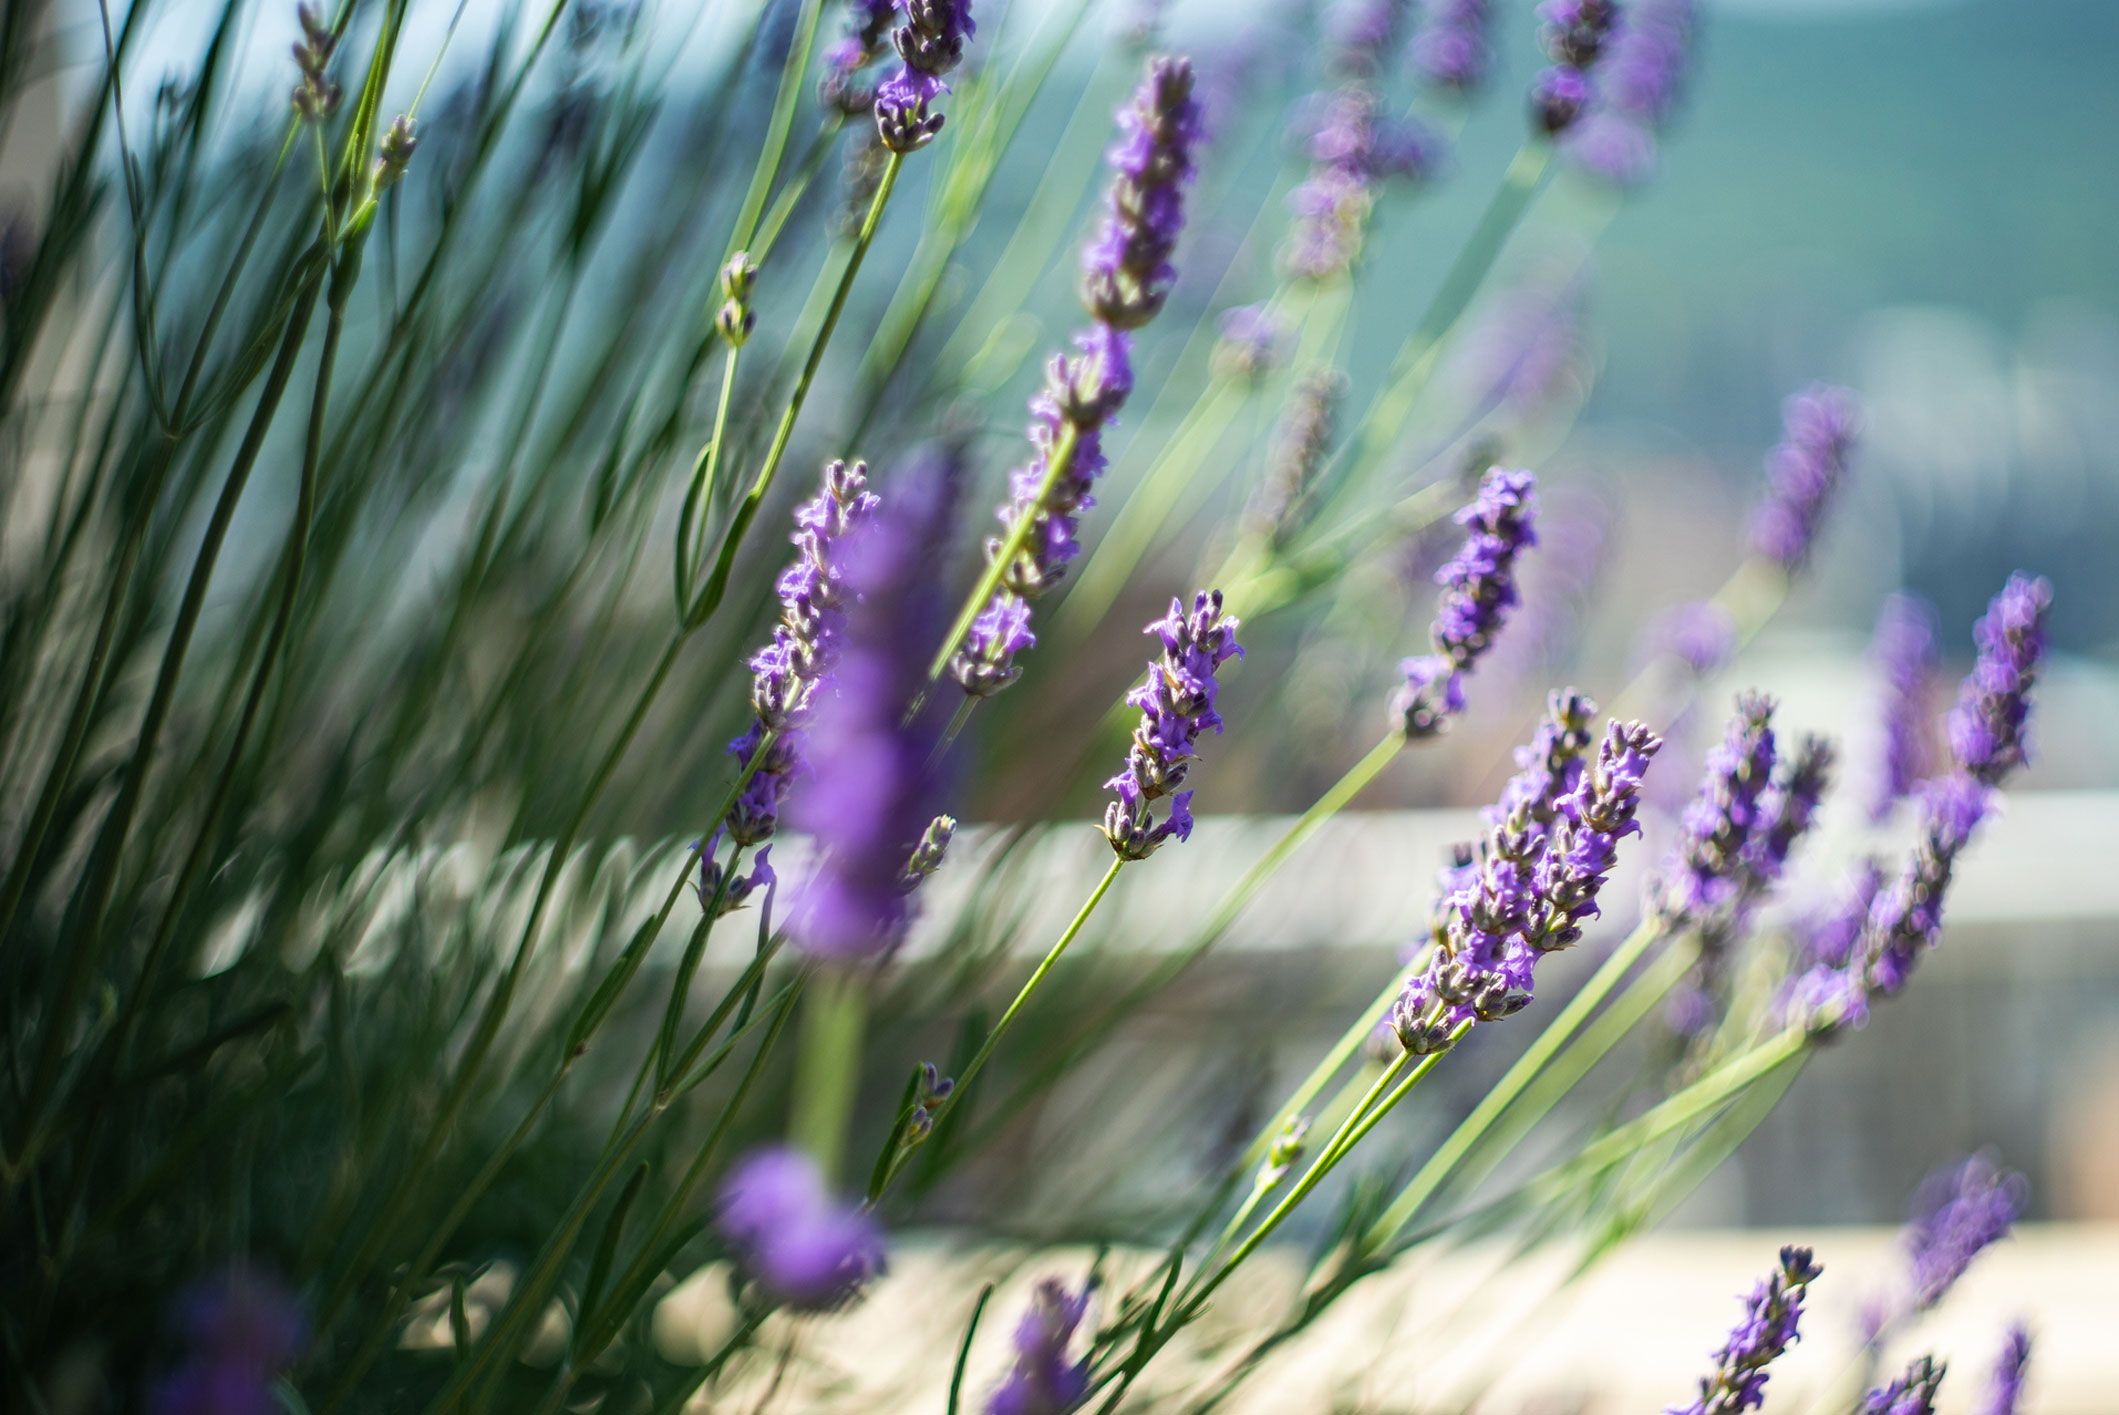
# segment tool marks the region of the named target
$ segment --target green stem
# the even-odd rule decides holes
[[[930,1135],[961,1100],[1019,1014],[1067,950],[1116,879],[1126,860],[1116,856],[1084,903],[1030,975],[969,1060],[957,1074],[952,1091],[933,1109]],[[884,1172],[873,1198],[880,1197],[912,1149],[901,1142],[897,1153]]]
[[[865,979],[853,972],[841,971],[826,975],[803,1001],[790,1134],[795,1144],[811,1156],[828,1185],[833,1183],[841,1163],[849,1120],[858,1091],[862,1038],[866,1020]]]
[[[903,155],[892,152],[830,300],[827,311],[805,359],[759,471],[726,532],[711,578],[687,611],[686,629],[697,629],[717,609],[725,593],[737,550],[771,485],[866,254],[869,249],[902,166]]]

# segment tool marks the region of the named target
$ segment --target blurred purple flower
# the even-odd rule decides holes
[[[741,1269],[774,1302],[801,1311],[828,1311],[845,1305],[885,1268],[885,1249],[880,1227],[866,1210],[834,1199],[812,1161],[790,1149],[770,1148],[752,1152],[733,1167],[721,1186],[717,1225]]]
[[[1040,1281],[1014,1335],[1015,1361],[1008,1375],[987,1400],[986,1415],[1063,1415],[1076,1409],[1087,1395],[1090,1372],[1089,1356],[1070,1358],[1069,1347],[1088,1306],[1089,1290],[1074,1293],[1054,1279]]]
[[[308,1324],[295,1297],[275,1280],[247,1269],[236,1269],[218,1278],[195,1285],[182,1298],[178,1316],[185,1356],[182,1363],[153,1387],[148,1406],[157,1415],[275,1415],[281,1406],[272,1388],[301,1355],[308,1338]]]
[[[1754,552],[1791,573],[1801,568],[1810,553],[1826,509],[1847,472],[1859,427],[1858,407],[1851,392],[1825,384],[1811,384],[1787,399],[1783,406],[1783,439],[1766,457],[1768,493],[1752,517],[1751,538]]]
[[[2024,1208],[2028,1188],[2022,1175],[2000,1169],[1990,1154],[1978,1153],[1934,1172],[1921,1185],[1903,1238],[1908,1258],[1909,1302],[1913,1311],[1925,1312],[1939,1304],[1980,1253],[2006,1236]]]
[[[818,864],[798,895],[791,933],[796,945],[813,956],[842,961],[888,958],[902,941],[912,915],[907,869],[935,816],[937,785],[932,765],[934,734],[930,726],[903,717],[924,678],[923,655],[938,630],[942,606],[929,564],[933,546],[943,542],[960,479],[960,460],[954,449],[928,449],[896,477],[891,500],[846,553],[845,583],[853,598],[831,695],[816,707],[808,734],[812,783],[797,815],[818,846]]]
[[[1936,623],[1932,606],[1915,595],[1900,593],[1886,597],[1878,617],[1869,653],[1883,680],[1882,745],[1870,803],[1870,819],[1881,823],[1931,768],[1930,703],[1933,687]]]
[[[1933,1415],[1938,1390],[1947,1368],[1925,1354],[1912,1362],[1901,1376],[1884,1386],[1867,1392],[1858,1410],[1858,1415]]]
[[[1492,0],[1426,0],[1420,26],[1411,45],[1410,57],[1417,71],[1438,86],[1467,93],[1479,86],[1491,66],[1493,54],[1490,38]]]
[[[1978,1415],[2016,1415],[2021,1404],[2031,1346],[2030,1335],[2020,1322],[2009,1328],[1978,1410]]]

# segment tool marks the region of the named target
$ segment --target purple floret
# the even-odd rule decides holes
[[[987,1399],[986,1415],[1064,1415],[1076,1409],[1087,1394],[1091,1366],[1087,1355],[1072,1359],[1068,1353],[1075,1332],[1087,1312],[1089,1291],[1071,1292],[1055,1279],[1040,1281],[1014,1335],[1015,1359],[1009,1374]]]
[[[1851,392],[1824,384],[1812,384],[1788,398],[1783,406],[1783,439],[1766,457],[1768,494],[1753,516],[1751,538],[1754,552],[1792,574],[1807,560],[1823,517],[1846,474],[1859,430],[1858,407]]]
[[[1144,859],[1169,838],[1187,839],[1191,831],[1190,792],[1178,790],[1186,781],[1201,732],[1221,732],[1224,723],[1215,708],[1220,665],[1244,653],[1234,636],[1239,621],[1224,614],[1221,592],[1214,590],[1196,593],[1189,611],[1174,598],[1165,617],[1147,626],[1145,632],[1158,635],[1164,649],[1159,659],[1150,664],[1145,681],[1127,694],[1126,702],[1142,711],[1123,770],[1105,784],[1118,796],[1107,808],[1103,829],[1115,852],[1125,860]],[[1166,818],[1158,825],[1153,818],[1152,803],[1166,796],[1172,801]]]
[[[829,1311],[845,1305],[883,1271],[885,1254],[881,1228],[864,1209],[834,1199],[812,1161],[797,1152],[780,1147],[755,1151],[734,1166],[721,1186],[717,1225],[744,1275],[772,1301],[800,1311]]]
[[[1406,660],[1401,666],[1406,681],[1392,705],[1393,715],[1410,739],[1437,735],[1463,704],[1463,679],[1489,647],[1516,602],[1515,563],[1522,550],[1536,543],[1532,512],[1534,480],[1530,472],[1489,469],[1473,502],[1458,512],[1454,520],[1468,529],[1463,548],[1434,576],[1443,589],[1431,630],[1432,654]]]

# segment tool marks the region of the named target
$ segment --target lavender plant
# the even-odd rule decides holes
[[[196,44],[150,0],[111,17],[34,218],[0,243],[0,431],[11,451],[0,559],[0,1384],[7,1408],[528,1410],[717,1408],[736,1387],[803,1409],[816,1335],[847,1310],[907,1300],[886,1258],[909,1224],[992,1221],[995,1166],[1032,1124],[1076,1125],[1049,1093],[1151,1000],[1204,977],[1232,924],[1412,746],[1467,780],[1512,709],[1488,660],[1537,603],[1538,479],[1465,447],[1519,433],[1558,366],[1591,377],[1546,299],[1461,386],[1433,381],[1557,157],[1622,186],[1644,181],[1684,84],[1695,17],[1677,0],[1549,0],[1524,141],[1422,307],[1369,251],[1397,204],[1462,174],[1443,155],[1515,42],[1484,0],[1349,4],[1280,70],[1221,47],[1141,59],[1149,35],[1186,33],[1147,8],[1085,77],[1087,4],[981,11],[962,0],[755,3],[681,36],[649,11],[568,0],[505,16],[483,55],[397,0],[333,10],[223,7]],[[1951,873],[2028,750],[2052,589],[2019,575],[1989,607],[1939,764],[1921,758],[1924,654],[1905,622],[1879,640],[1892,694],[1882,800],[1917,799],[1921,840],[1896,876],[1875,870],[1761,1000],[1743,994],[1828,783],[1831,745],[1771,728],[1771,699],[1747,693],[1638,928],[1599,938],[1665,722],[1759,630],[1818,551],[1860,423],[1850,395],[1818,385],[1790,399],[1744,562],[1603,724],[1586,694],[1558,691],[1434,896],[1404,891],[1409,958],[1289,1089],[1141,1226],[1147,1266],[1036,1286],[1001,1367],[973,1369],[978,1306],[949,1388],[999,1414],[1215,1402],[1352,1287],[1433,1238],[1504,1220],[1532,1238],[1578,1223],[1619,1171],[1704,1175],[1817,1047],[1852,1032],[1938,940]],[[1305,627],[1463,503],[1434,589],[1392,587],[1389,621],[1428,624],[1367,753],[1290,737],[1255,683],[1297,659]],[[1697,1047],[1503,1190],[1499,1166],[1675,990]],[[1244,1333],[1227,1370],[1170,1374],[1165,1352],[1348,1188],[1296,1308]],[[1905,1311],[1925,1311],[2021,1207],[2007,1180],[1967,1168],[1924,1218]],[[983,546],[961,544],[956,512],[995,458],[982,428],[1069,299],[1089,316],[1030,392],[1030,451]],[[1817,1266],[1789,1248],[1688,1409],[1755,1409]],[[1441,1143],[1408,1158],[1398,1129],[1428,1077],[1513,1017],[1524,1048]],[[1211,753],[1210,801],[1233,810],[1263,781],[1309,802],[1206,895],[1195,862],[1248,848],[1192,810]],[[1183,937],[1108,987],[1109,896],[1154,890],[1182,901]],[[1127,86],[1076,290],[1044,277],[1096,175],[1092,140]],[[1154,622],[1146,676],[1122,688],[1101,625],[1197,584]],[[729,1317],[688,1359],[672,1357],[670,1303],[703,1274]],[[0,135],[26,94],[24,6],[0,22]],[[1016,968],[1021,929],[1054,896],[1081,900],[1035,966]],[[1941,1367],[1921,1367],[1870,1397],[1873,1409],[1927,1409]],[[1428,452],[1406,438],[1446,398],[1462,429]],[[2014,1409],[2027,1347],[2015,1336],[1989,1405]],[[1043,846],[1099,829],[1098,874]],[[1544,960],[1585,942],[1602,954],[1586,981]],[[1249,178],[1291,132],[1276,190]],[[1570,332],[1587,275],[1562,280]]]

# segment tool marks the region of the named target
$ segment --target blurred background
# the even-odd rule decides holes
[[[1499,784],[1548,687],[1570,682],[1610,701],[1737,560],[1784,394],[1815,378],[1860,390],[1867,426],[1853,476],[1800,587],[1759,639],[1704,673],[1696,708],[1675,721],[1653,856],[1733,693],[1756,686],[1782,699],[1784,728],[1825,731],[1845,744],[1849,780],[1786,906],[1791,920],[1822,906],[1857,853],[1901,849],[1910,822],[1867,823],[1859,774],[1880,730],[1881,683],[1865,655],[1880,602],[1903,587],[1935,604],[1946,686],[1970,660],[1969,624],[2010,569],[2046,574],[2056,590],[2033,762],[1963,873],[1945,948],[1918,989],[1809,1071],[1739,1155],[1668,1219],[1674,1230],[1736,1230],[1663,1246],[1609,1301],[1630,1302],[1701,1253],[1681,1352],[1698,1347],[1769,1243],[1897,1222],[1921,1173],[1981,1145],[2030,1176],[2031,1257],[1966,1288],[1975,1315],[2067,1292],[2075,1315],[2119,1312],[2119,874],[2107,859],[2119,796],[2119,284],[2118,6],[2106,0],[1705,0],[1700,58],[1651,182],[1624,195],[1563,170],[1510,243],[1439,380],[1461,395],[1415,417],[1400,461],[1409,488],[1483,453],[1538,469],[1547,499],[1543,559],[1528,572],[1520,631],[1474,682],[1475,709],[1440,751],[1409,758],[1301,854],[1235,927],[1209,974],[1193,973],[938,1198],[937,1219],[999,1225],[1036,1212],[1041,1236],[1073,1237],[1137,1221],[1306,1069],[1421,926],[1433,870]],[[1074,246],[1093,204],[1103,119],[1131,84],[1142,26],[1198,58],[1215,126],[1169,323],[1204,323],[1269,285],[1293,157],[1277,106],[1329,20],[1307,4],[1096,4],[994,171],[979,218],[934,261],[935,308],[880,368],[860,336],[834,346],[792,466],[848,450],[883,458],[943,424],[969,437],[984,506],[1016,459],[1037,361],[1073,320]],[[1136,972],[1380,731],[1398,657],[1417,650],[1445,538],[1416,537],[1248,635],[1253,658],[1230,679],[1197,841],[1122,884],[1024,1041],[1023,1067],[1069,1035],[1069,1017]],[[536,185],[644,52],[670,64],[668,89],[642,116],[645,156],[589,250],[645,249],[689,218],[666,203],[703,159],[695,141],[715,103],[763,102],[792,6],[772,6],[749,78],[722,76],[732,5],[592,9],[534,95],[508,193],[538,237],[492,271],[462,356],[502,371],[455,443],[468,469],[498,445],[520,388],[583,382],[638,269],[589,257],[581,312],[557,316],[545,294],[567,200]],[[942,878],[919,949],[938,950],[955,902],[990,884],[975,864],[1009,824],[1088,818],[1101,771],[1021,771],[1026,743],[1095,741],[1108,704],[1140,670],[1137,628],[1220,557],[1219,527],[1247,500],[1272,429],[1266,411],[1230,426],[1157,528],[1138,534],[1131,577],[1101,586],[1097,569],[1144,468],[1205,381],[1204,361],[1175,335],[1144,347],[1142,389],[1117,435],[1085,566],[1028,681],[972,723],[959,769],[967,852]],[[1361,299],[1341,346],[1355,408],[1370,394],[1522,137],[1521,94],[1536,64],[1529,4],[1504,3],[1492,99],[1466,117],[1442,181],[1377,215]],[[690,832],[742,714],[741,684],[698,681],[597,810],[603,834],[656,840]],[[61,115],[94,85],[103,35],[94,5],[60,0],[49,16],[55,59],[5,137],[0,216],[34,225]],[[512,21],[506,4],[472,0],[433,91],[421,161],[448,170],[452,119],[477,103],[482,49]],[[1016,944],[1040,948],[1102,847],[1078,824],[1036,835]],[[1526,1038],[1479,1037],[1393,1144],[1416,1154],[1468,1108]],[[238,29],[237,86],[265,113],[283,101],[287,15],[253,6]],[[939,216],[940,161],[909,174],[904,207],[870,256],[874,270],[920,270]],[[441,531],[388,564],[412,596],[464,534],[477,481],[439,483]],[[292,492],[281,474],[245,506],[230,557],[265,565]],[[191,55],[223,10],[192,0],[163,6],[140,52]],[[1052,0],[981,4],[981,31],[1036,37],[1074,11]],[[2093,1337],[2056,1356],[2050,1409],[2102,1409],[2066,1372],[2089,1369]],[[871,1044],[893,1057],[938,1020],[912,1005]],[[889,328],[891,281],[862,288],[849,321]],[[454,7],[415,5],[411,49],[432,49]],[[109,371],[72,359],[54,369],[54,389],[94,389]],[[1500,376],[1503,410],[1466,436],[1464,412]],[[747,643],[767,620],[762,572],[746,620],[714,631]],[[794,221],[822,230],[839,198],[824,181]],[[761,295],[765,319],[792,319],[800,280]],[[276,133],[223,132],[229,160]],[[128,115],[143,140],[156,122],[151,92]],[[696,269],[661,294],[697,308]],[[536,561],[521,567],[520,605],[534,601]],[[989,282],[995,268],[1026,271],[1020,290]],[[109,292],[77,291],[83,320]],[[641,620],[667,606],[644,586]]]

